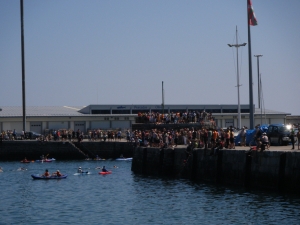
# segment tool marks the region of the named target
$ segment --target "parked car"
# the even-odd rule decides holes
[[[41,137],[42,135],[38,133],[31,131],[27,132],[26,133],[26,139],[36,139]]]
[[[270,144],[277,145],[288,145],[289,142],[291,142],[290,135],[291,127],[288,126],[283,124],[270,124],[268,128],[267,134]]]

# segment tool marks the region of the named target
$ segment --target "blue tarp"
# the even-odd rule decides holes
[[[251,145],[253,145],[256,143],[252,140],[254,140],[254,136],[256,132],[256,130],[255,129],[251,130],[250,129],[246,130],[246,145],[248,146],[251,141]],[[261,133],[267,132],[268,128],[268,125],[263,125],[258,128],[261,130]],[[240,132],[237,137],[235,139],[235,145],[239,146],[240,144],[241,139],[240,134]]]

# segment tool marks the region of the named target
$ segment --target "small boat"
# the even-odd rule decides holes
[[[51,162],[57,160],[53,158],[49,159],[46,159],[36,160],[36,162]]]
[[[74,175],[90,175],[92,173],[88,171],[84,172],[78,173],[74,173]]]
[[[22,160],[19,162],[24,163],[30,163],[32,161],[26,160]]]
[[[63,179],[67,178],[67,174],[60,176],[52,176],[52,175],[47,177],[42,175],[37,174],[33,174],[31,175],[33,179],[47,179],[45,180],[52,179]]]
[[[122,161],[132,161],[132,158],[118,158],[115,160]]]
[[[99,174],[104,175],[111,174],[113,172],[111,171],[104,172],[102,171],[100,172],[99,173]]]

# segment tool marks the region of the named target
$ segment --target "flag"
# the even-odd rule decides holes
[[[254,26],[258,24],[257,21],[255,14],[253,9],[252,2],[251,0],[247,0],[248,2],[248,17],[249,25]]]

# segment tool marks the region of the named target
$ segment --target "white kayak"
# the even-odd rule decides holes
[[[92,173],[87,171],[86,172],[78,173],[74,173],[74,175],[90,175]]]
[[[132,158],[118,158],[115,160],[122,161],[132,161]]]

